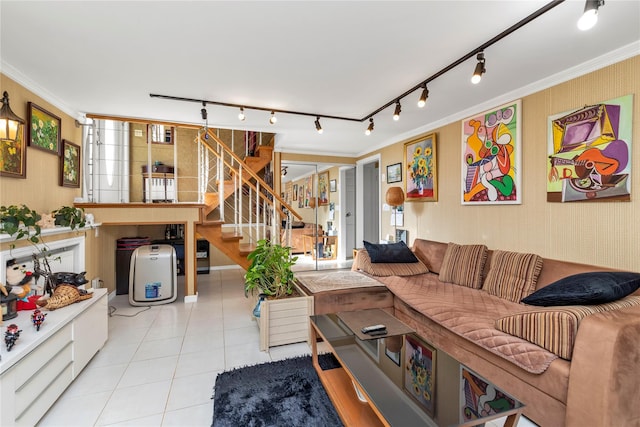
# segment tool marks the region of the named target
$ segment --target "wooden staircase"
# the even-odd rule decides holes
[[[289,210],[295,218],[300,219],[299,215],[257,175],[264,168],[272,161],[273,146],[259,146],[256,151],[256,156],[249,156],[242,160],[225,145],[225,144],[210,131],[207,140],[212,141],[225,152],[225,156],[219,157],[225,159],[222,164],[231,180],[217,181],[218,190],[223,190],[224,199],[230,198],[236,191],[241,193],[244,184],[255,190],[257,185],[268,192],[272,200],[261,194],[260,197],[263,202],[273,204],[275,200],[283,207]],[[249,267],[250,263],[247,259],[247,255],[255,249],[255,243],[243,243],[244,236],[240,233],[223,231],[224,220],[211,220],[206,217],[215,210],[221,206],[220,191],[217,192],[205,193],[204,198],[205,207],[201,209],[201,216],[200,223],[196,224],[195,231],[245,270]],[[215,149],[202,139],[200,140],[215,156],[220,156]],[[242,185],[236,185],[232,179],[240,181]],[[242,165],[242,175],[236,165]],[[279,209],[278,222],[283,213]]]

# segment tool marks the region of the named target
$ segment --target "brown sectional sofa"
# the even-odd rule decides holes
[[[524,414],[540,426],[568,426],[572,427],[595,426],[640,426],[640,315],[640,305],[586,316],[579,323],[571,360],[566,360],[530,342],[500,331],[495,326],[497,320],[506,316],[544,308],[512,302],[490,294],[482,289],[474,289],[440,281],[439,274],[449,244],[416,238],[412,250],[428,269],[428,273],[405,276],[390,275],[376,278],[383,286],[366,288],[334,290],[314,293],[315,314],[369,308],[383,308],[413,327],[421,337],[455,358],[526,404]],[[535,289],[540,289],[564,277],[583,272],[612,270],[600,267],[543,258]],[[358,253],[352,269],[359,270],[368,260],[366,251]],[[483,281],[487,276],[493,252],[489,251],[482,277]],[[639,299],[640,291],[636,291],[632,299]]]

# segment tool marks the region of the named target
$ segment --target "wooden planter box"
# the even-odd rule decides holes
[[[307,296],[297,285],[296,288],[301,296],[275,300],[266,300],[262,302],[260,317],[256,318],[260,331],[260,351],[267,351],[270,347],[301,342],[307,341],[310,345],[310,329],[309,316],[313,314],[313,296]],[[252,307],[254,307],[258,300],[258,296],[254,294]]]

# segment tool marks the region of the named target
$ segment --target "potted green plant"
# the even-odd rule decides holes
[[[8,206],[0,206],[0,231],[11,236],[16,240],[28,237],[29,242],[36,244],[40,242],[41,227],[37,223],[42,217],[34,210],[32,210],[24,204],[20,206],[12,205]]]
[[[69,227],[73,230],[77,228],[83,228],[86,224],[84,213],[84,208],[78,208],[71,206],[63,206],[51,212],[55,220],[55,225],[61,225],[59,226]]]
[[[306,295],[302,289],[297,286],[292,268],[298,257],[291,257],[291,247],[275,244],[267,240],[259,240],[254,250],[248,255],[248,259],[251,263],[245,275],[245,296],[253,295],[255,304],[254,314],[260,329],[260,350],[266,351],[269,347],[305,341],[309,341],[309,333],[308,316],[313,314],[313,297]]]
[[[278,244],[274,244],[265,238],[257,242],[257,247],[246,257],[251,263],[245,275],[245,296],[250,292],[253,294],[256,290],[261,294],[278,299],[292,294],[294,290],[294,274],[291,268],[297,260],[297,257],[291,257],[291,248]]]

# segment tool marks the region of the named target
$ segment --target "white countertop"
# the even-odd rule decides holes
[[[0,362],[0,375],[6,371],[22,358],[32,351],[39,345],[54,334],[61,329],[81,313],[99,301],[107,292],[107,288],[93,289],[94,294],[92,298],[52,311],[44,309],[41,311],[47,314],[45,320],[42,324],[38,332],[31,319],[32,310],[27,310],[19,311],[17,317],[4,321],[1,330],[0,355],[2,359]],[[11,351],[7,351],[4,341],[4,336],[7,326],[13,323],[16,324],[22,331],[19,338],[16,342]]]

